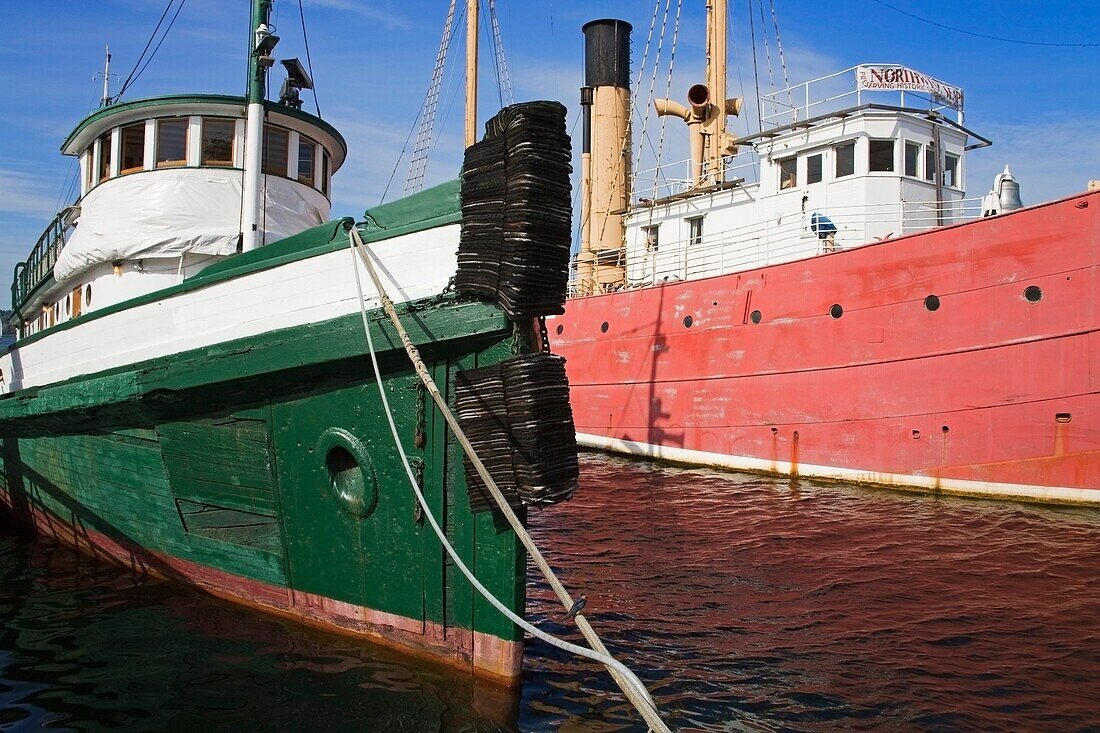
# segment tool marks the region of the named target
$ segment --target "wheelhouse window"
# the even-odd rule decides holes
[[[703,216],[686,218],[688,226],[688,244],[692,246],[701,244],[703,236]]]
[[[797,159],[793,157],[778,161],[780,181],[779,185],[780,191],[797,187]]]
[[[937,165],[936,164],[937,157],[935,147],[930,145],[925,149],[925,161],[924,180],[931,182],[935,182]]]
[[[807,184],[820,183],[823,178],[823,155],[819,153],[806,157],[806,180]]]
[[[959,171],[959,157],[951,154],[945,154],[944,158],[943,181],[943,185],[954,188],[960,188]]]
[[[915,178],[919,176],[919,165],[921,146],[918,142],[906,141],[904,151],[904,175]]]
[[[111,133],[109,132],[99,137],[100,160],[98,172],[98,181],[102,182],[106,180],[110,177],[111,167]]]
[[[202,139],[200,165],[211,167],[233,167],[233,147],[235,128],[235,121],[231,119],[217,118],[202,118]]]
[[[836,170],[835,177],[838,178],[846,176],[853,175],[855,171],[855,141],[836,146]]]
[[[144,170],[145,135],[145,122],[126,126],[121,128],[121,156],[120,173],[125,174]]]
[[[163,119],[157,122],[156,161],[156,168],[178,167],[186,165],[188,125],[188,119]]]
[[[264,147],[262,173],[287,177],[288,168],[289,130],[269,126],[265,126]]]
[[[300,135],[298,149],[298,161],[297,180],[302,183],[311,186],[315,186],[315,166],[317,145],[312,140]]]
[[[868,169],[871,172],[891,172],[895,171],[894,150],[895,145],[893,140],[873,140],[869,140]]]
[[[330,160],[327,152],[322,154],[322,169],[320,185],[320,190],[323,195],[327,196],[329,192],[329,180]]]

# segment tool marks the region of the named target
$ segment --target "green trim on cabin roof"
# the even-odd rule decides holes
[[[59,332],[132,308],[163,300],[217,283],[343,249],[348,247],[348,237],[341,225],[344,219],[329,222],[249,252],[231,256],[206,268],[183,282],[81,315],[22,339],[9,346],[9,351]],[[460,195],[460,181],[454,180],[441,184],[417,194],[367,210],[366,223],[359,225],[363,241],[368,244],[438,227],[461,222]]]
[[[240,107],[243,111],[247,104],[247,99],[242,95],[167,95],[118,103],[100,109],[85,117],[69,135],[60,147],[62,153],[86,128],[118,114],[139,109],[194,104],[220,104]],[[340,132],[330,124],[322,119],[311,114],[269,100],[264,103],[266,112],[276,112],[294,118],[321,129],[332,136],[341,146],[345,157],[347,152],[347,144]]]

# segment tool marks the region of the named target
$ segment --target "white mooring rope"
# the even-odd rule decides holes
[[[576,624],[591,645],[591,649],[567,642],[544,632],[513,612],[491,593],[473,574],[450,543],[435,518],[420,489],[399,438],[383,385],[367,317],[365,298],[355,258],[357,252],[372,280],[383,308],[398,333],[416,372],[500,509],[566,609],[571,608],[573,601],[509,505],[471,445],[445,401],[402,325],[370,259],[373,253],[365,246],[356,228],[352,226],[349,231],[350,246],[362,320],[377,385],[387,421],[413,491],[429,523],[448,554],[463,574],[484,598],[507,618],[530,634],[555,647],[604,664],[613,678],[650,728],[657,733],[672,733],[660,717],[653,701],[643,683],[623,664],[611,656],[583,615],[578,612],[574,617]]]

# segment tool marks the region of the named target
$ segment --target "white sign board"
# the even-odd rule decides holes
[[[858,66],[856,72],[858,90],[883,90],[922,91],[930,94],[937,103],[945,105],[957,110],[962,110],[964,97],[962,88],[955,87],[919,72],[901,66]]]

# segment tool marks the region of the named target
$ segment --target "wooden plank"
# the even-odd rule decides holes
[[[167,462],[168,473],[174,485],[180,481],[201,482],[235,487],[250,488],[272,491],[274,483],[270,469],[215,465],[201,462],[196,459],[188,460],[176,460],[168,457]]]
[[[213,505],[271,516],[275,515],[275,499],[273,490],[220,484],[187,478],[179,479],[173,478],[172,493],[176,498],[196,503]]]

